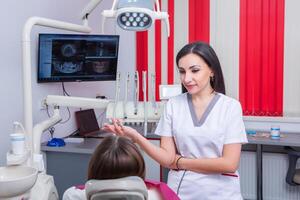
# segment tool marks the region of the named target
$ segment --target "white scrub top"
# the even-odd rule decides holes
[[[174,137],[178,153],[183,156],[189,158],[214,158],[221,157],[224,144],[239,143],[247,143],[247,139],[244,124],[242,118],[242,111],[240,103],[234,99],[219,93],[214,96],[200,120],[198,120],[194,108],[190,94],[185,93],[172,98],[166,103],[163,114],[154,133],[161,136]],[[180,171],[170,170],[168,177],[168,184],[182,200],[238,200],[242,199],[240,188],[239,177],[238,172],[235,173],[238,177],[219,174],[206,174],[180,170]]]

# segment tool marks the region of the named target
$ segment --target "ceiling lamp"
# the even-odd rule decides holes
[[[102,13],[103,17],[104,17],[102,25],[102,30],[104,30],[104,23],[106,18],[116,18],[116,22],[122,29],[132,31],[143,31],[148,29],[151,27],[155,20],[160,19],[164,21],[167,28],[167,33],[169,37],[169,16],[167,12],[161,12],[159,2],[158,0],[114,0],[112,6],[111,10],[104,10]],[[90,12],[102,1],[100,0],[92,0],[86,7],[82,13],[82,17],[87,17]]]

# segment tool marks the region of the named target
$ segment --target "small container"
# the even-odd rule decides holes
[[[270,131],[271,140],[272,139],[280,139],[280,126],[276,125],[272,125]]]
[[[252,136],[256,135],[256,131],[254,130],[246,130],[246,132],[247,134]]]
[[[22,124],[18,122],[14,122],[13,125],[13,133],[11,134],[10,135],[11,149],[13,154],[17,155],[21,155],[25,153],[25,130]]]
[[[24,154],[25,150],[25,135],[21,133],[12,133],[14,134],[10,134],[10,138],[11,144],[12,153],[16,155],[20,155]]]

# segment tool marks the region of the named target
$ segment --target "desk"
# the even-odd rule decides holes
[[[47,170],[48,174],[53,175],[60,197],[68,187],[86,182],[86,175],[88,163],[91,155],[96,147],[101,141],[101,139],[85,139],[83,143],[75,144],[77,143],[69,143],[64,147],[50,147],[42,145],[41,149],[47,154]],[[284,138],[277,140],[267,138],[248,136],[249,144],[254,144],[257,148],[256,147],[257,187],[257,200],[263,200],[262,169],[262,149],[263,145],[282,146],[287,146],[300,147],[300,133],[286,133]],[[159,169],[159,165],[154,161],[149,160],[145,162],[152,164],[147,165],[147,171],[151,173],[149,178],[155,180],[157,169]],[[168,173],[164,172],[161,174],[164,175]],[[154,140],[158,145],[158,140]]]
[[[257,177],[257,200],[262,200],[263,198],[263,187],[262,182],[263,184],[262,175],[262,167],[263,169],[262,162],[262,149],[263,145],[282,146],[289,146],[300,147],[300,133],[284,133],[282,138],[278,139],[272,139],[268,137],[256,137],[251,135],[247,135],[249,144],[255,144],[256,146],[256,157]]]

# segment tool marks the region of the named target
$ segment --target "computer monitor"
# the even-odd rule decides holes
[[[118,59],[119,39],[119,35],[104,35],[62,34],[39,34],[38,63],[38,74],[37,78],[39,83],[45,82],[86,81],[101,81],[116,80],[117,65]]]

